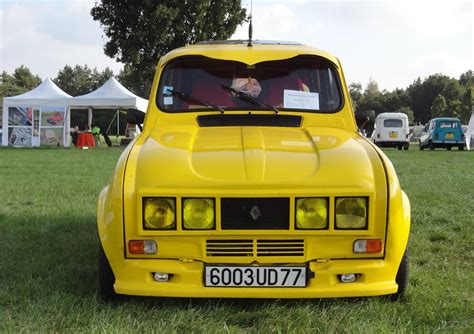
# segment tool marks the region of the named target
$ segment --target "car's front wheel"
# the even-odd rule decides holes
[[[398,284],[398,288],[397,292],[391,295],[390,294],[390,299],[396,301],[400,300],[405,294],[408,286],[409,268],[409,258],[408,249],[406,249],[399,267],[396,277],[396,283]]]
[[[434,150],[435,148],[434,143],[431,141],[429,141],[429,145],[428,145],[430,150]]]
[[[102,246],[99,241],[98,267],[99,292],[100,296],[103,301],[108,301],[117,297],[116,293],[113,286],[115,282],[115,277],[113,272]]]

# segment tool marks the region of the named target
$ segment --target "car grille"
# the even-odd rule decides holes
[[[206,255],[209,257],[260,257],[283,256],[304,256],[305,243],[303,239],[259,239],[255,240],[249,239],[215,239],[206,241]]]
[[[281,230],[288,230],[290,221],[289,212],[289,198],[221,198],[221,228],[224,230],[255,230],[259,229],[272,230],[280,229]]]

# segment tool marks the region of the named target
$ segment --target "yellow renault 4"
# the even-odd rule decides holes
[[[408,198],[401,189],[393,166],[385,155],[359,132],[366,122],[373,122],[374,114],[354,114],[340,61],[329,53],[296,43],[278,42],[215,41],[195,44],[171,51],[159,60],[146,114],[129,109],[129,122],[143,125],[143,131],[125,150],[119,160],[111,183],[101,192],[98,203],[97,223],[100,242],[98,275],[101,295],[106,298],[122,295],[169,297],[268,298],[312,298],[390,295],[398,299],[406,290],[408,274],[407,246],[410,226],[410,206]]]

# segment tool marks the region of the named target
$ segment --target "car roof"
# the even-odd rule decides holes
[[[202,42],[178,48],[171,51],[163,57],[160,61],[161,66],[175,58],[183,56],[193,56],[191,55],[210,57],[208,58],[236,61],[251,65],[264,61],[280,60],[287,59],[302,55],[309,55],[322,57],[332,62],[335,66],[339,67],[339,62],[337,58],[328,52],[295,42],[275,41],[252,41],[252,46],[247,46],[248,41],[242,40],[229,40],[227,41],[210,41]]]
[[[197,45],[218,45],[239,44],[243,44],[248,45],[249,40],[244,40],[241,39],[237,40],[216,40],[200,41],[194,44]],[[267,40],[252,40],[251,44],[256,45],[260,44],[271,45],[303,45],[302,43],[293,41],[289,41]]]
[[[395,112],[392,113],[390,112],[386,113],[381,113],[377,115],[377,118],[408,118],[408,117],[405,113]]]

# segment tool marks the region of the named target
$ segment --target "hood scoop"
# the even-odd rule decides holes
[[[272,114],[274,115],[251,114],[219,114],[217,115],[201,115],[197,117],[197,122],[200,127],[210,127],[233,126],[258,126],[281,127],[300,127],[302,122],[302,116],[294,115],[280,115]]]

